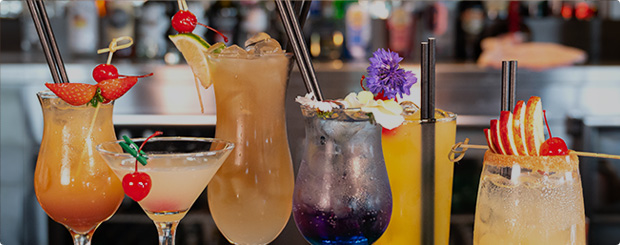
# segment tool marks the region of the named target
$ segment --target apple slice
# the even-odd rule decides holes
[[[490,151],[494,153],[498,153],[494,146],[493,141],[492,134],[488,128],[486,128],[483,130],[487,141],[488,146]]]
[[[541,144],[545,141],[544,134],[544,128],[542,107],[541,98],[536,96],[529,97],[526,107],[525,118],[524,124],[525,130],[525,139],[528,152],[529,156],[536,156],[540,155],[540,148]]]
[[[494,147],[499,155],[500,154],[506,155],[506,152],[501,142],[500,131],[499,123],[498,120],[494,119],[490,122],[491,127],[490,129],[492,136],[492,140]]]
[[[499,126],[501,141],[504,149],[507,155],[519,155],[515,143],[513,132],[513,114],[509,111],[501,111],[500,115]]]
[[[517,148],[517,152],[521,155],[525,156],[529,155],[525,139],[526,139],[525,134],[525,128],[524,123],[526,112],[526,105],[524,101],[521,100],[516,103],[513,114],[513,130],[514,142]]]

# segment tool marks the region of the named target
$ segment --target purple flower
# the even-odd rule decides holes
[[[367,68],[368,78],[367,76],[366,86],[372,93],[377,94],[383,92],[384,96],[390,99],[395,99],[397,94],[402,98],[404,94],[409,95],[410,93],[411,86],[417,82],[417,79],[411,71],[407,71],[399,67],[399,63],[403,58],[399,57],[397,53],[389,50],[378,49],[369,60],[371,65]]]

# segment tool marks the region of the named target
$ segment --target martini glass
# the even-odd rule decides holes
[[[233,143],[218,139],[183,137],[157,137],[149,140],[144,146],[143,150],[148,157],[148,164],[144,166],[138,165],[138,171],[146,173],[151,177],[151,190],[145,198],[138,202],[149,218],[153,220],[158,230],[160,244],[174,244],[176,227],[205,188],[234,147]],[[135,171],[136,158],[128,153],[124,153],[119,144],[122,140],[99,144],[96,148],[120,180],[127,174]],[[140,137],[139,139],[132,139],[137,145],[141,145],[145,139]]]

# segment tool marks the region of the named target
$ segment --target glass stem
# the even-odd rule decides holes
[[[90,232],[85,234],[76,233],[76,232],[70,230],[72,237],[73,237],[74,245],[91,245],[92,233],[94,233],[94,228],[93,231]]]
[[[174,245],[175,243],[175,234],[178,223],[178,221],[174,221],[176,222],[155,222],[155,224],[157,228],[159,236],[159,244],[162,245]]]

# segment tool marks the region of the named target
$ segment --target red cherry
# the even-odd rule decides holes
[[[137,202],[143,200],[149,193],[151,189],[151,180],[150,176],[146,173],[142,172],[135,172],[127,174],[123,177],[122,184],[125,193],[131,198]]]
[[[118,71],[116,67],[114,65],[108,64],[100,64],[93,69],[92,75],[95,81],[99,83],[99,82],[110,79],[115,79],[119,77]]]
[[[173,17],[171,22],[173,27],[177,32],[182,33],[191,33],[195,28],[197,23],[197,19],[196,16],[189,11],[183,10],[179,10]]]
[[[553,137],[548,139],[544,142],[543,143],[540,148],[540,154],[543,156],[566,155],[568,155],[568,149],[566,144],[561,138],[557,137]]]

